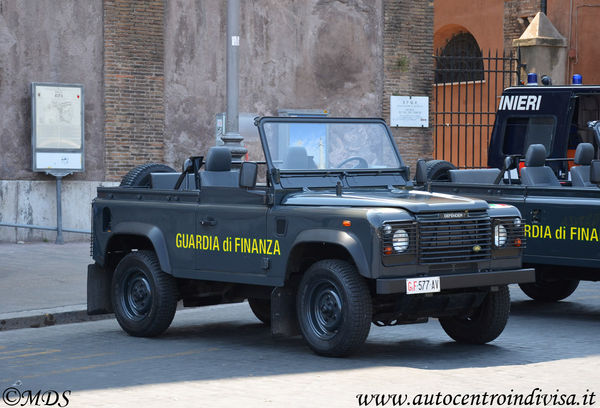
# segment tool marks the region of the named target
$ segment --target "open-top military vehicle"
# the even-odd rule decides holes
[[[322,355],[343,356],[357,349],[366,340],[372,322],[379,326],[425,322],[430,317],[438,318],[444,330],[456,341],[483,343],[493,340],[504,330],[511,304],[507,284],[534,281],[534,270],[520,268],[523,243],[521,216],[516,208],[505,205],[488,205],[485,201],[412,190],[408,168],[404,165],[386,123],[379,119],[294,118],[264,117],[256,120],[262,147],[257,161],[245,161],[234,168],[228,147],[211,147],[205,161],[197,156],[187,161],[181,174],[164,165],[142,165],[125,176],[119,188],[100,188],[93,204],[93,259],[88,271],[88,313],[114,311],[121,327],[133,336],[155,336],[168,329],[181,298],[184,306],[199,306],[247,300],[253,312],[277,334],[298,334],[298,327],[311,349]],[[257,183],[257,172],[264,175],[263,183]]]
[[[453,164],[439,160],[421,163],[418,172],[419,184],[427,185],[427,190],[480,198],[492,203],[502,203],[516,206],[520,210],[524,220],[524,231],[527,242],[523,258],[524,265],[536,268],[536,282],[521,284],[523,291],[534,300],[555,301],[568,297],[577,287],[580,280],[600,281],[600,172],[600,162],[596,162],[600,146],[600,86],[572,86],[516,87],[506,89],[501,97],[488,151],[488,169],[456,169]]]

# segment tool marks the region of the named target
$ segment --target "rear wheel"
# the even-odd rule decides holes
[[[248,298],[248,302],[252,311],[256,317],[266,325],[270,325],[271,321],[271,304],[270,299]]]
[[[372,303],[370,293],[365,281],[358,273],[355,267],[345,261],[337,260],[322,260],[312,265],[304,275],[300,284],[297,297],[297,310],[300,327],[305,339],[312,350],[321,355],[339,357],[348,355],[357,350],[365,341],[368,335],[372,318]]]
[[[467,316],[460,316],[444,317],[439,319],[440,324],[446,333],[453,339],[458,342],[474,344],[483,344],[491,341],[498,337],[503,331],[508,319],[510,308],[510,297],[508,287],[504,284],[495,292],[489,292],[480,306]]]
[[[118,264],[113,279],[112,290],[113,306],[118,323],[129,335],[140,337],[152,337],[163,333],[170,325],[174,317],[178,299],[178,292],[175,279],[161,270],[156,255],[151,251],[135,251],[125,256]]]
[[[562,279],[564,280],[549,281],[539,280],[532,283],[525,283],[519,284],[520,287],[526,295],[535,300],[547,302],[554,302],[562,300],[568,297],[575,291],[579,284],[579,280],[570,280]]]
[[[151,173],[171,173],[176,171],[167,165],[154,163],[149,163],[138,166],[129,171],[123,178],[119,186],[136,187],[151,187]]]

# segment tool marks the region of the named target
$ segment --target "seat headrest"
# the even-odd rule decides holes
[[[230,171],[232,159],[231,152],[227,147],[221,146],[216,146],[209,149],[206,161],[206,171]]]
[[[544,145],[540,144],[531,144],[527,150],[525,160],[525,167],[541,167],[545,166],[546,152]]]
[[[574,158],[574,163],[577,165],[590,165],[590,164],[594,157],[594,146],[590,143],[580,143],[577,147]]]
[[[284,163],[284,168],[289,169],[307,169],[308,165],[308,156],[306,148],[302,146],[289,146],[286,157]]]

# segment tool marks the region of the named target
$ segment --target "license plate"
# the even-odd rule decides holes
[[[429,293],[440,292],[440,277],[425,277],[423,278],[415,278],[406,280],[406,293],[410,294]]]

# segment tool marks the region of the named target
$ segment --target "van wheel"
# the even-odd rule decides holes
[[[426,162],[426,172],[428,181],[450,181],[449,170],[457,169],[452,163],[442,160],[431,160]]]
[[[526,295],[535,300],[547,302],[553,302],[562,300],[568,297],[575,291],[579,284],[579,280],[570,280],[562,279],[564,280],[550,281],[539,280],[532,283],[523,283],[518,285]]]
[[[366,282],[358,273],[354,266],[344,261],[338,260],[323,260],[315,263],[305,273],[300,283],[297,298],[297,310],[299,323],[302,333],[310,348],[318,354],[326,356],[339,357],[348,355],[357,350],[365,341],[368,335],[372,318],[372,301]]]
[[[123,178],[119,186],[134,187],[151,187],[151,173],[171,173],[176,171],[167,165],[154,163],[148,163],[136,167],[129,171]]]
[[[443,317],[438,320],[446,333],[453,339],[458,342],[474,344],[485,344],[495,339],[501,334],[505,327],[508,319],[510,308],[510,297],[508,287],[504,284],[495,292],[489,292],[480,306],[467,316],[461,316]]]
[[[138,337],[153,337],[161,334],[169,327],[175,315],[178,298],[178,291],[176,281],[172,276],[162,271],[155,253],[151,251],[138,251],[129,253],[118,264],[113,278],[112,287],[113,306],[118,323],[128,334]]]
[[[271,321],[271,304],[270,299],[248,298],[248,302],[252,311],[256,317],[266,325],[270,325]]]

